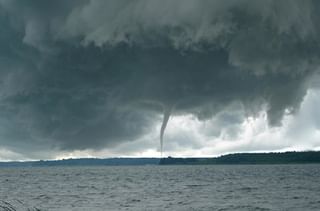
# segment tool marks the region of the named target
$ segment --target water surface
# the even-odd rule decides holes
[[[83,167],[52,167],[30,168],[0,168],[0,210],[12,206],[12,210],[134,210],[273,210],[320,210],[320,165],[212,165],[210,166],[155,166]]]

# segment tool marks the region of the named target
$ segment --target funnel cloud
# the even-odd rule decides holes
[[[172,109],[172,107],[168,107],[164,109],[163,120],[160,131],[160,146],[161,156],[162,158],[163,148],[163,138],[166,127],[169,120]]]
[[[160,152],[166,144],[168,152],[189,143],[192,148],[206,151],[209,146],[196,141],[201,134],[218,141],[247,137],[244,127],[249,128],[248,119],[259,119],[263,114],[267,130],[287,128],[287,119],[298,117],[307,96],[313,96],[319,86],[320,44],[320,3],[315,0],[228,0],[132,0],[53,0],[0,0],[0,111],[0,159],[28,159],[51,158],[64,153],[88,152],[90,156],[95,156],[94,152],[106,150],[106,154],[120,150],[117,155],[136,155],[150,149],[157,150],[160,131]],[[211,128],[194,126],[193,132],[186,137],[173,131],[174,124],[167,125],[170,118],[193,118],[201,125],[207,121]],[[315,121],[308,129],[320,127]],[[225,151],[239,150],[245,151],[242,146]],[[256,149],[264,150],[262,142]],[[170,132],[163,141],[165,130]],[[312,142],[311,149],[320,145]],[[275,144],[273,150],[283,149]],[[260,139],[265,133],[256,136]]]

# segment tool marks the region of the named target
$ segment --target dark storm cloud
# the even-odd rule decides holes
[[[172,115],[193,114],[202,120],[211,118],[233,103],[238,103],[248,116],[255,115],[263,109],[267,110],[269,124],[279,125],[284,114],[298,109],[309,87],[308,81],[317,71],[319,64],[319,3],[315,1],[251,1],[247,0],[227,1],[166,0],[104,1],[100,0],[88,1],[22,1],[2,0],[0,4],[0,46],[0,87],[0,126],[1,145],[20,152],[32,151],[35,146],[41,149],[53,148],[66,150],[111,147],[117,143],[135,140],[150,130],[158,119],[156,114],[162,114],[167,108],[172,108]],[[239,123],[246,115],[233,118],[229,116],[224,117],[226,127],[234,122]]]

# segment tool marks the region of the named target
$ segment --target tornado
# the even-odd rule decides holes
[[[165,107],[164,110],[163,120],[160,131],[160,146],[161,156],[162,158],[163,148],[163,138],[166,127],[172,111],[172,106],[168,107]]]

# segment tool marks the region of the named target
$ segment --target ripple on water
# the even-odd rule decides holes
[[[319,190],[320,186],[318,175],[320,175],[320,165],[292,165],[280,166],[276,165],[248,166],[179,166],[103,167],[45,168],[19,168],[1,169],[0,174],[1,187],[0,192],[0,199],[6,199],[0,203],[0,211],[5,209],[18,210],[35,210],[39,209],[46,210],[148,210],[207,210],[292,210],[320,210]]]

